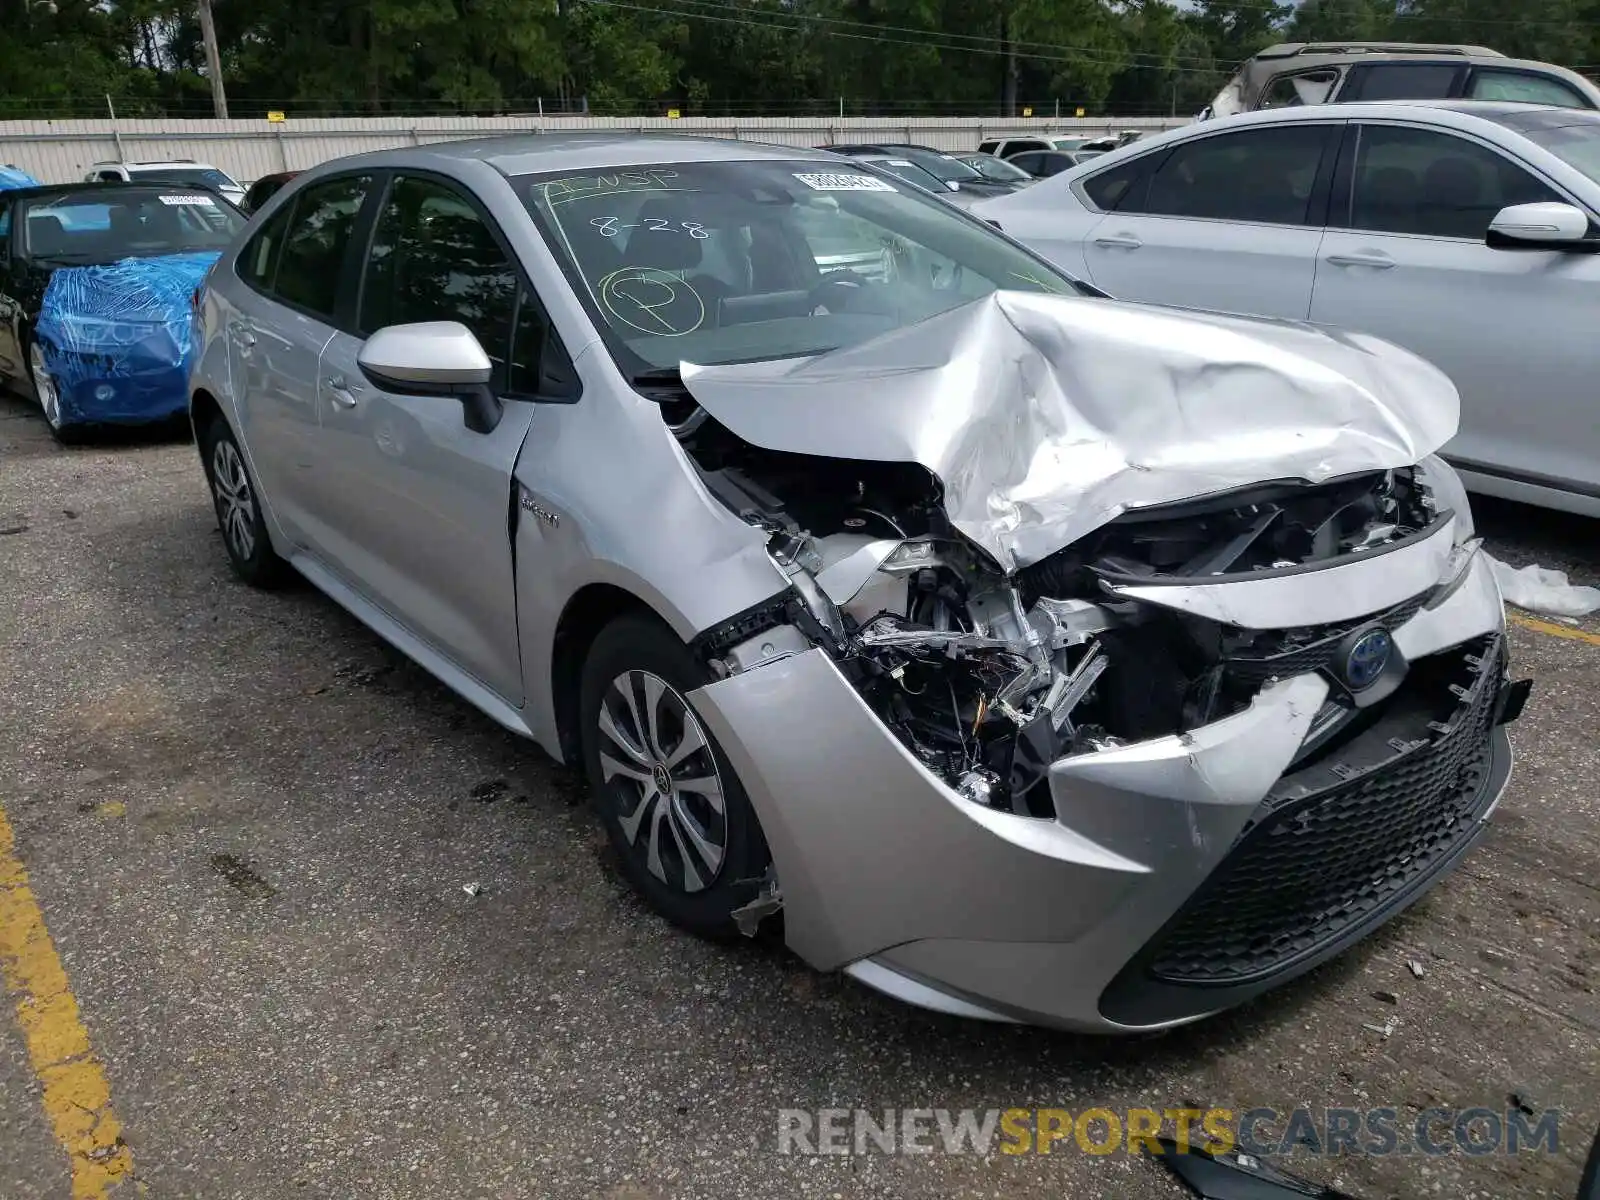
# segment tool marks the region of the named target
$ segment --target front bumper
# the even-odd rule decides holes
[[[826,655],[815,649],[715,682],[690,696],[735,766],[762,823],[778,873],[790,946],[817,969],[841,969],[913,1003],[962,1014],[1104,1032],[1159,1028],[1206,1016],[1282,983],[1342,950],[1415,899],[1455,863],[1480,833],[1510,774],[1510,745],[1499,725],[1505,702],[1502,604],[1484,555],[1460,550],[1452,586],[1393,632],[1417,682],[1386,703],[1384,720],[1327,760],[1292,770],[1331,686],[1319,673],[1268,682],[1248,709],[1188,733],[1066,758],[1051,766],[1055,820],[1014,815],[967,803],[915,760],[881,724]],[[1428,686],[1449,720],[1400,700]]]
[[[133,374],[112,374],[102,371],[86,370],[69,379],[56,375],[63,422],[71,424],[137,424],[161,421],[185,413],[188,407],[187,370],[183,365],[146,366]]]

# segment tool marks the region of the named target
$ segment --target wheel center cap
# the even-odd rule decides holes
[[[663,795],[671,794],[672,786],[672,781],[670,773],[664,764],[657,762],[653,768],[653,780],[656,790]]]

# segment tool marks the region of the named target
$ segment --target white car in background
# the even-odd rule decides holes
[[[235,205],[240,205],[245,195],[245,186],[214,165],[191,160],[140,162],[104,162],[93,164],[84,177],[86,181],[166,183],[185,185],[201,185],[213,190]]]
[[[1018,193],[981,202],[973,210],[1075,275],[1122,299],[1311,321],[1381,336],[1429,359],[1452,376],[1463,398],[1460,432],[1444,451],[1475,490],[1600,517],[1600,402],[1595,397],[1600,355],[1594,322],[1600,278],[1600,113],[1569,108],[1462,101],[1426,101],[1307,106],[1245,114],[1164,133],[1093,160]]]

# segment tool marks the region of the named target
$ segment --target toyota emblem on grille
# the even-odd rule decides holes
[[[1393,640],[1387,629],[1378,627],[1364,632],[1351,643],[1344,659],[1343,668],[1344,681],[1352,690],[1359,691],[1368,688],[1382,676],[1390,660],[1393,648]]]

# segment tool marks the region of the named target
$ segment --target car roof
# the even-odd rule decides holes
[[[1097,170],[1178,141],[1241,127],[1325,120],[1341,122],[1364,119],[1382,119],[1419,121],[1451,128],[1481,131],[1485,123],[1517,130],[1565,125],[1600,120],[1600,111],[1549,105],[1476,100],[1415,99],[1411,100],[1367,101],[1297,106],[1251,111],[1188,124],[1123,145],[1096,157],[1093,161]]]
[[[335,160],[323,166],[354,167],[424,167],[479,160],[506,176],[546,172],[601,170],[670,163],[761,161],[836,161],[836,156],[809,148],[752,141],[667,133],[602,133],[576,132],[514,135],[437,143],[425,146],[395,148]]]
[[[168,160],[117,161],[107,160],[91,164],[91,168],[110,167],[141,168],[182,168],[217,169],[212,164],[189,159]]]
[[[197,190],[215,193],[215,189],[203,184],[178,183],[167,181],[117,181],[85,181],[74,183],[47,184],[34,187],[10,189],[3,193],[5,200],[29,199],[67,193],[147,191],[164,188],[192,193]]]
[[[1276,44],[1260,51],[1254,56],[1259,59],[1276,59],[1305,56],[1328,56],[1333,59],[1354,55],[1381,57],[1385,55],[1404,56],[1420,54],[1460,57],[1504,58],[1504,54],[1484,46],[1456,44],[1367,41],[1337,41],[1333,42],[1300,42]]]

